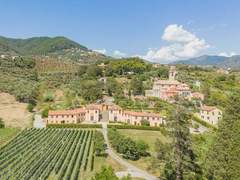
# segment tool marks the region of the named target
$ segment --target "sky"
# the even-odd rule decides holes
[[[168,62],[195,57],[205,54],[231,56],[236,54],[240,54],[239,44],[240,40],[240,0],[43,0],[39,1],[27,0],[0,0],[0,35],[13,38],[27,38],[37,36],[64,36],[73,40],[91,49],[116,57],[138,56],[154,62]]]

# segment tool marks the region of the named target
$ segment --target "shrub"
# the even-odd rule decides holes
[[[27,107],[27,108],[29,112],[33,112],[34,106],[32,103],[29,103]]]
[[[47,124],[47,128],[100,128],[102,127],[101,124]]]
[[[43,97],[43,101],[46,102],[52,102],[54,99],[54,93],[52,92],[47,92],[45,93],[44,93]]]
[[[42,114],[41,114],[43,118],[47,118],[48,116],[49,108],[45,108],[42,112]]]
[[[118,132],[116,129],[114,129],[110,128],[108,133],[110,141],[113,147],[118,153],[122,154],[123,158],[133,160],[138,160],[141,156],[145,156],[149,154],[147,151],[149,147],[148,146],[147,144],[141,141],[137,141],[137,142],[128,137],[126,137]]]
[[[4,128],[5,126],[4,122],[2,118],[0,118],[0,128]]]
[[[144,126],[150,126],[150,124],[148,120],[143,119],[142,121],[141,119],[141,125]]]

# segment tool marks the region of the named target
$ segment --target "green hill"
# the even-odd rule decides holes
[[[0,36],[0,54],[9,55],[18,55],[25,56],[29,55],[38,56],[49,56],[65,60],[72,60],[82,62],[90,62],[104,59],[106,56],[102,54],[95,52],[94,52],[86,47],[75,42],[65,37],[36,37],[25,39],[18,39],[8,38]]]

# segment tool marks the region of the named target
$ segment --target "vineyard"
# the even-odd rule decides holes
[[[28,129],[30,130],[25,130],[5,146],[0,149],[0,180],[11,179],[56,179],[60,180],[64,179],[73,180],[77,180],[81,178],[81,173],[90,172],[94,170],[94,141],[95,131],[91,130],[63,129]]]

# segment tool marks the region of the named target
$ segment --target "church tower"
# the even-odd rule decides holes
[[[170,66],[169,75],[169,80],[175,80],[176,74],[177,74],[176,67],[174,66]]]

